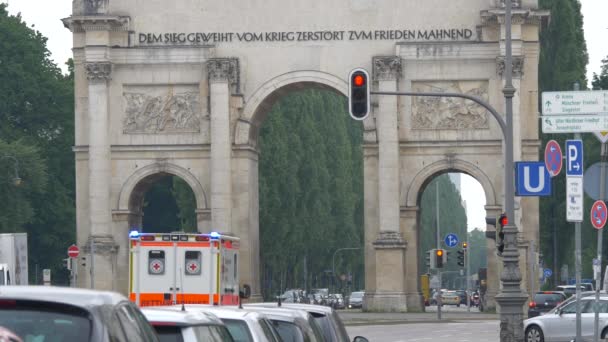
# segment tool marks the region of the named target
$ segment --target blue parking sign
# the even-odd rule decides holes
[[[566,156],[566,172],[567,176],[583,176],[583,144],[582,140],[567,140],[565,152]]]

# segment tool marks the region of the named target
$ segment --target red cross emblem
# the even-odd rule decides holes
[[[150,268],[150,273],[155,274],[160,274],[164,272],[164,265],[163,261],[158,259],[153,259],[155,260],[151,260],[150,263],[149,270]]]
[[[188,274],[195,274],[199,273],[199,265],[198,261],[189,261],[186,266]]]

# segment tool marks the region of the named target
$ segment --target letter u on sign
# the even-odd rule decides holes
[[[518,162],[516,165],[516,190],[518,196],[549,196],[551,193],[551,179],[548,171],[545,166],[544,162]]]

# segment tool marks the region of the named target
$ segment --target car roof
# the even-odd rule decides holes
[[[306,311],[311,312],[325,314],[330,314],[334,311],[331,307],[319,305],[310,304],[294,303],[282,303],[281,308],[297,309]],[[264,302],[262,303],[252,303],[247,305],[273,308],[279,308],[278,303],[274,302]]]
[[[49,286],[0,286],[0,298],[7,299],[40,301],[58,303],[62,303],[84,308],[106,305],[115,305],[129,300],[125,297],[117,292],[104,291],[76,288]]]
[[[274,320],[287,321],[293,322],[298,318],[308,319],[309,315],[307,312],[299,310],[287,308],[279,307],[271,307],[252,305],[248,304],[243,306],[244,310],[248,310],[262,313],[270,319]]]
[[[194,325],[223,325],[222,321],[215,315],[209,312],[205,312],[200,310],[188,310],[182,311],[180,307],[170,306],[172,307],[150,307],[142,308],[142,312],[151,323],[157,322],[170,323],[174,323],[185,326]]]
[[[236,306],[219,306],[204,304],[186,304],[185,306],[186,310],[200,310],[205,312],[209,312],[215,315],[221,319],[234,319],[241,320],[256,321],[262,318],[266,318],[266,316],[261,313],[241,309]],[[181,305],[172,306],[181,309]]]

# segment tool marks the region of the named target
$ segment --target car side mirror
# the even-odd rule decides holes
[[[367,338],[360,336],[356,336],[353,340],[353,342],[369,342]]]
[[[246,284],[244,284],[242,290],[239,291],[239,297],[242,299],[247,299],[250,297],[251,293],[251,289],[250,285]]]

